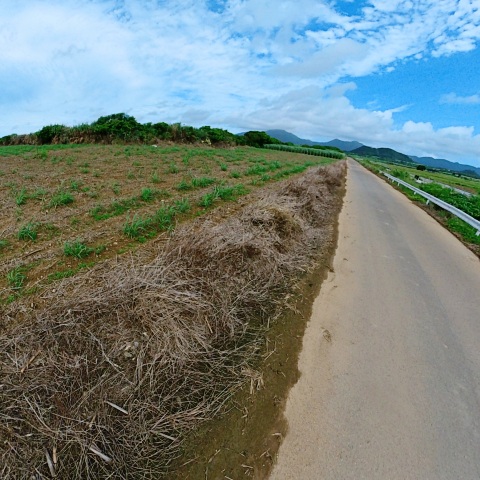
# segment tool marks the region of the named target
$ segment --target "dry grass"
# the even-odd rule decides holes
[[[171,460],[179,454],[183,435],[201,422],[215,415],[238,387],[251,381],[251,365],[258,351],[262,328],[281,308],[285,295],[298,275],[307,268],[334,228],[333,214],[337,209],[345,167],[339,163],[328,167],[312,169],[299,178],[281,183],[234,216],[216,221],[204,218],[178,228],[153,262],[143,264],[140,256],[108,262],[58,285],[55,291],[44,294],[45,306],[39,309],[17,302],[5,308],[0,325],[0,479],[57,477],[72,479],[126,478],[160,478],[166,474]]]

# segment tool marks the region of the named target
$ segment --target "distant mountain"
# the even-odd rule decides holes
[[[283,130],[268,130],[264,132],[272,137],[277,139],[282,142],[288,143],[292,143],[295,145],[306,145],[313,146],[317,145],[324,146],[329,146],[339,148],[344,151],[350,151],[363,146],[361,143],[353,141],[352,142],[335,139],[328,142],[317,142],[307,139],[303,139],[287,131]]]
[[[362,156],[370,156],[403,163],[413,163],[413,160],[409,156],[389,148],[374,148],[366,146],[363,146],[351,151],[351,153]]]
[[[301,138],[287,131],[279,129],[272,129],[264,132],[272,137],[277,139],[282,142],[289,143],[296,145],[308,145],[313,146],[317,145],[328,146],[339,148],[344,151],[363,156],[372,156],[404,163],[417,163],[422,164],[428,167],[444,169],[456,172],[472,172],[480,177],[480,168],[469,165],[466,165],[444,159],[438,159],[430,157],[418,157],[404,154],[389,148],[372,148],[355,141],[346,141],[335,139],[328,142],[317,142],[307,139]]]
[[[295,145],[311,145],[309,146],[318,145],[322,145],[321,143],[306,139],[303,139],[297,136],[292,133],[282,130],[276,129],[278,130],[269,130],[265,131],[268,135],[282,142],[287,143],[292,143]]]
[[[325,143],[321,143],[321,145],[337,147],[344,151],[348,151],[349,152],[364,146],[362,143],[355,141],[344,141],[337,139],[335,139]]]
[[[480,176],[480,168],[469,165],[466,165],[444,159],[438,159],[431,157],[423,157],[409,156],[415,162],[430,167],[434,168],[438,168],[450,170],[456,172],[473,172],[479,176]]]

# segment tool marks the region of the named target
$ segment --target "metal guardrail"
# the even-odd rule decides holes
[[[456,216],[462,220],[476,229],[477,231],[476,236],[480,235],[480,221],[477,220],[461,210],[453,206],[448,203],[441,200],[436,197],[421,190],[404,181],[393,176],[385,172],[380,172],[386,177],[393,182],[397,182],[398,184],[410,189],[419,195],[427,199],[427,204],[431,202],[437,205]]]

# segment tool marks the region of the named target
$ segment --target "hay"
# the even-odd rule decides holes
[[[298,179],[284,182],[275,189],[242,209],[239,214],[220,222],[198,220],[177,230],[149,264],[121,259],[64,281],[44,296],[45,306],[34,311],[19,302],[6,309],[0,326],[0,479],[41,478],[96,479],[103,478],[160,478],[167,473],[172,460],[179,455],[182,437],[201,422],[217,414],[231,395],[241,386],[252,381],[252,365],[258,352],[263,325],[279,312],[283,299],[299,273],[308,268],[316,252],[331,240],[345,166],[337,163],[329,167],[313,169]]]

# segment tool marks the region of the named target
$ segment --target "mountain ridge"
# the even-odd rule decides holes
[[[380,156],[380,158],[392,159],[395,155],[394,152],[406,163],[414,162],[420,164],[433,168],[437,168],[449,170],[455,172],[473,172],[480,177],[480,167],[476,167],[471,165],[458,162],[453,162],[446,159],[439,159],[432,157],[421,157],[404,154],[393,149],[386,149],[370,147],[355,141],[346,141],[335,139],[328,142],[317,142],[307,139],[301,138],[290,132],[278,129],[264,131],[270,136],[283,142],[290,143],[297,145],[308,145],[312,146],[317,145],[337,147],[346,152],[356,153],[354,151],[364,146],[377,152],[363,153],[365,155],[379,156],[378,153],[383,150],[387,150],[386,156]],[[405,158],[408,157],[410,161]]]

